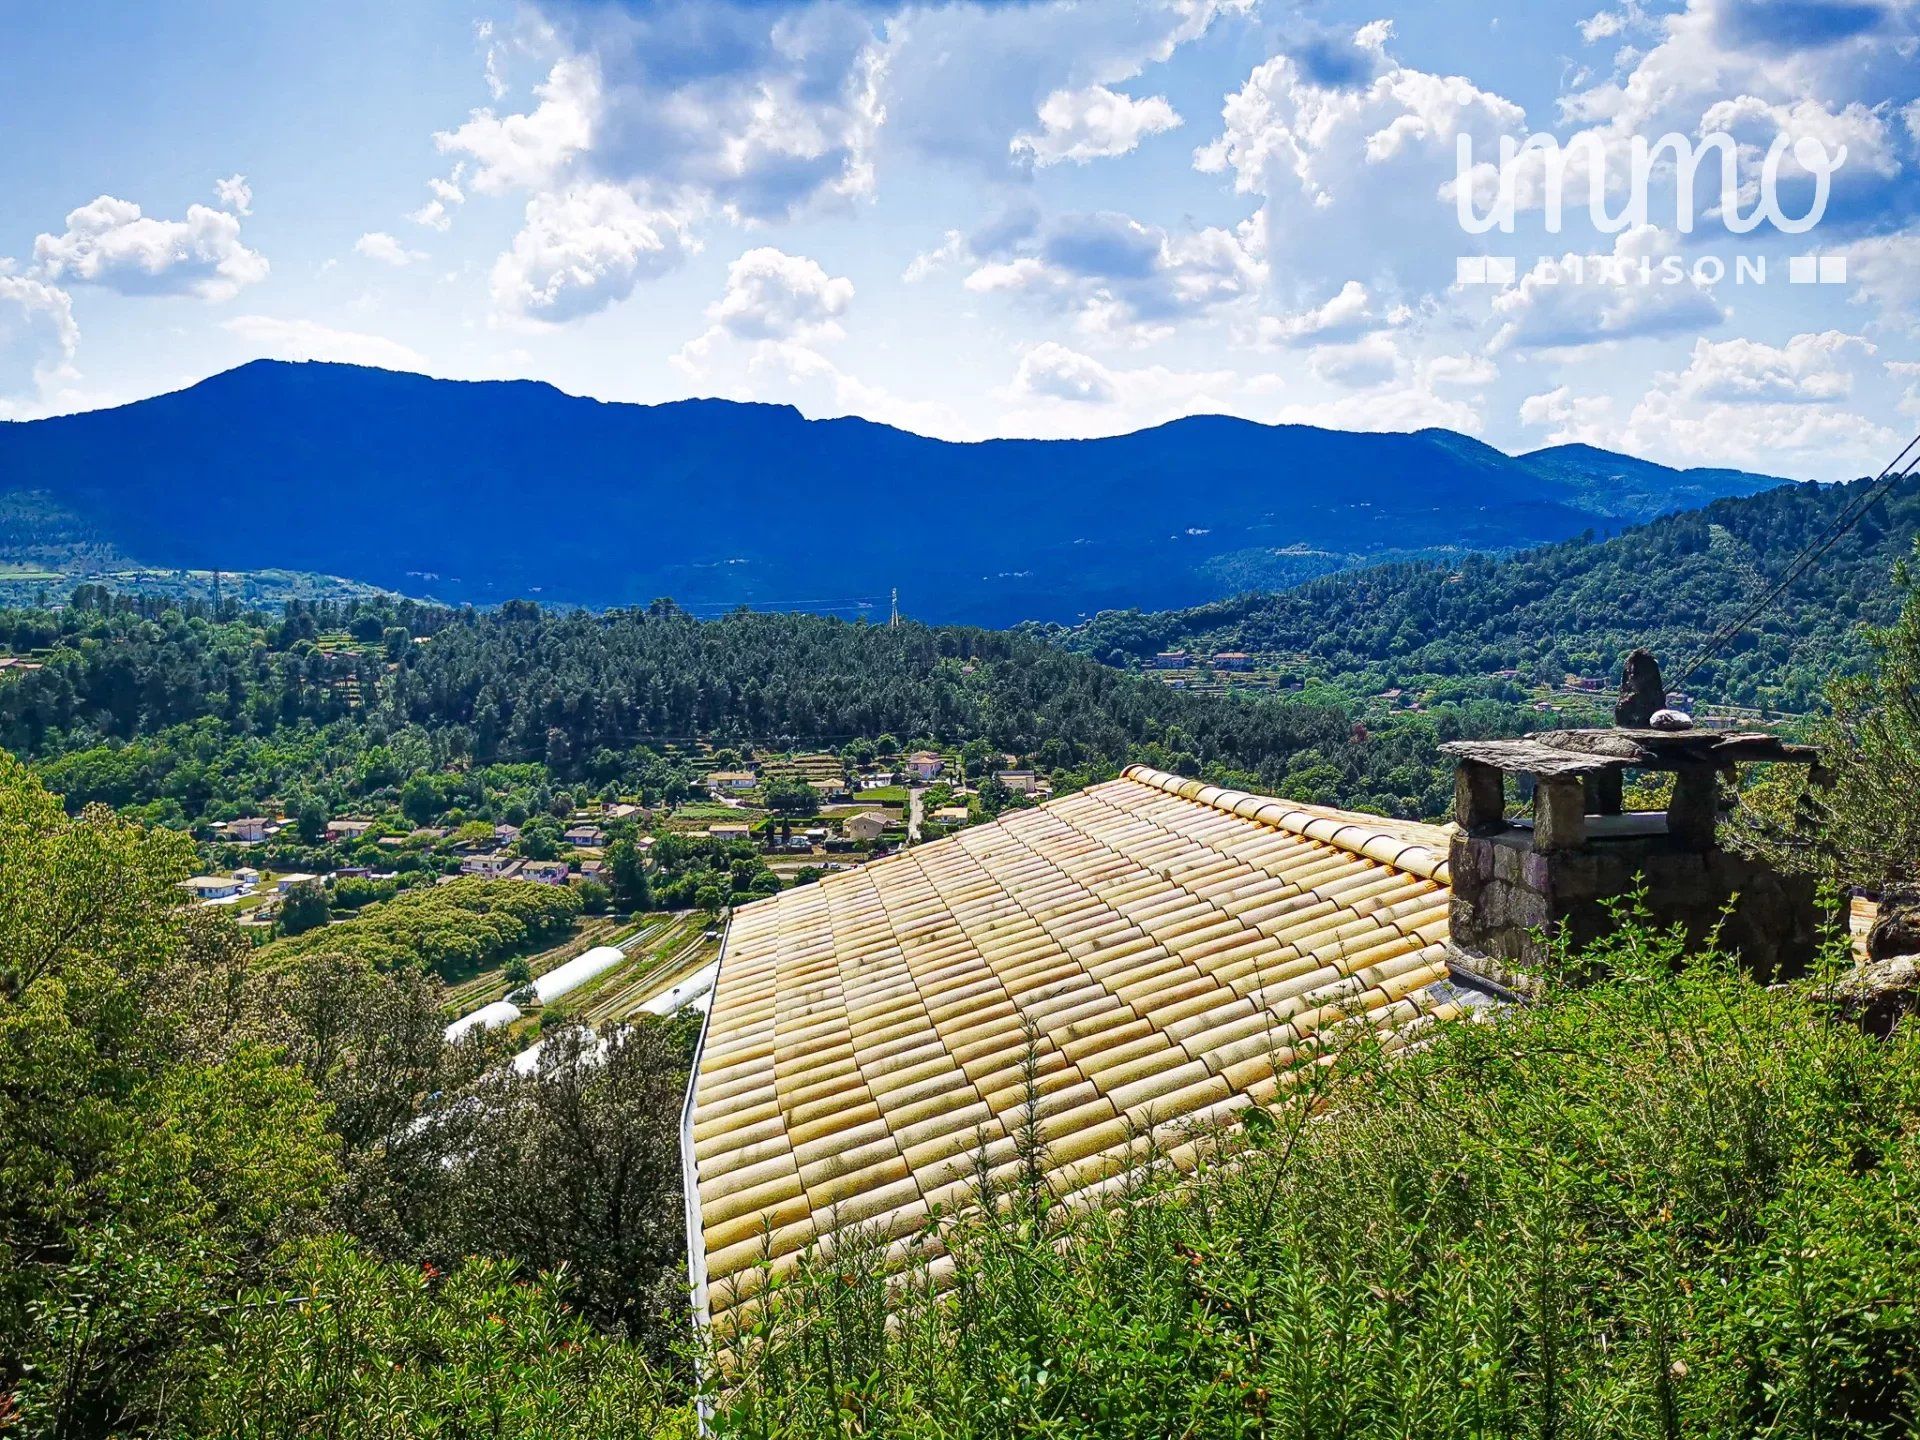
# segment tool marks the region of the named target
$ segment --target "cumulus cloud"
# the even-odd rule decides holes
[[[730,265],[725,293],[707,313],[716,326],[739,338],[813,340],[842,338],[838,321],[854,298],[853,282],[843,277],[830,277],[815,260],[760,246],[743,254]]]
[[[1403,306],[1381,313],[1367,285],[1351,279],[1326,303],[1289,315],[1260,317],[1256,334],[1263,343],[1286,346],[1333,343],[1351,340],[1402,323],[1409,317]]]
[[[1009,236],[997,255],[974,266],[963,283],[974,294],[1009,294],[1072,316],[1084,332],[1135,342],[1157,339],[1170,332],[1174,321],[1258,293],[1267,273],[1247,234],[1211,227],[1179,235],[1113,211],[1060,216],[1032,231]]]
[[[1238,377],[1230,371],[1184,371],[1161,365],[1113,367],[1050,339],[1025,349],[1009,384],[1000,393],[1008,408],[1000,417],[1000,432],[1041,437],[1073,437],[1119,433],[1197,413],[1239,414],[1253,419],[1265,401],[1247,395]]]
[[[1406,365],[1405,356],[1390,336],[1374,335],[1351,343],[1322,345],[1311,351],[1308,367],[1316,377],[1326,382],[1348,388],[1361,388],[1386,384],[1402,373]]]
[[[1408,285],[1445,284],[1454,249],[1430,244],[1437,225],[1453,226],[1452,203],[1446,188],[1454,176],[1456,139],[1467,134],[1484,148],[1502,135],[1526,133],[1523,108],[1461,76],[1442,75],[1403,65],[1389,53],[1390,25],[1368,25],[1342,42],[1327,41],[1265,60],[1224,103],[1220,134],[1194,154],[1202,172],[1232,175],[1236,192],[1262,197],[1260,225],[1266,251],[1275,268],[1298,277],[1320,277],[1351,263],[1351,256],[1395,249]]]
[[[67,214],[65,231],[59,235],[41,233],[34,242],[34,261],[43,278],[93,283],[129,295],[192,295],[209,300],[225,300],[268,275],[268,261],[242,244],[237,216],[198,204],[189,206],[184,220],[170,221],[144,216],[139,204],[105,195]]]
[[[215,182],[215,192],[221,206],[239,216],[251,215],[253,193],[245,175],[237,174]]]
[[[471,166],[473,188],[485,194],[505,193],[517,188],[542,189],[557,183],[575,158],[593,142],[595,125],[601,111],[602,92],[598,65],[592,57],[568,57],[555,63],[546,81],[534,88],[539,103],[529,112],[499,116],[489,109],[476,110],[462,126],[435,134],[435,143],[442,152],[459,156],[463,166]]]
[[[1845,256],[1856,301],[1876,308],[1880,321],[1890,327],[1920,334],[1920,229],[1897,234],[1878,236],[1853,242],[1839,252]]]
[[[1781,347],[1741,338],[1717,342],[1697,339],[1688,365],[1675,388],[1683,398],[1735,403],[1768,402],[1817,402],[1841,399],[1853,392],[1855,377],[1850,361],[1874,356],[1877,348],[1861,337],[1834,330],[1796,335]]]
[[[72,367],[81,337],[67,292],[43,281],[8,272],[0,261],[0,418],[24,418],[39,411],[59,385],[76,378]]]
[[[1644,395],[1623,415],[1610,395],[1580,394],[1566,385],[1528,398],[1520,408],[1522,424],[1547,430],[1549,443],[1590,443],[1679,464],[1742,465],[1767,473],[1826,479],[1846,478],[1874,468],[1899,440],[1892,431],[1837,403],[1853,393],[1855,365],[1871,358],[1875,349],[1859,337],[1831,331],[1798,335],[1779,347],[1746,340],[1696,342],[1685,368],[1656,374]]]
[[[1095,359],[1048,340],[1028,350],[1022,357],[1013,381],[1013,393],[1024,398],[1048,397],[1081,403],[1106,404],[1117,398],[1118,390],[1113,371]]]
[[[845,337],[840,321],[853,300],[854,287],[848,278],[831,276],[816,261],[766,246],[747,251],[730,265],[723,295],[705,312],[712,325],[673,356],[673,363],[687,374],[704,378],[713,372],[715,359],[728,342],[745,349],[735,369],[783,372],[789,379],[802,374],[816,381],[836,369],[813,347]],[[850,393],[836,382],[836,393]]]
[[[1493,316],[1499,323],[1491,349],[1565,352],[1637,338],[1693,332],[1723,320],[1726,313],[1709,288],[1687,268],[1672,237],[1651,225],[1620,233],[1607,254],[1566,254],[1541,260],[1513,286],[1497,293],[1492,302]]]
[[[413,223],[444,232],[451,227],[452,210],[465,202],[466,196],[461,184],[465,168],[463,163],[456,166],[449,178],[434,177],[427,181],[431,198],[419,209],[410,213],[408,217]]]
[[[425,252],[408,249],[388,232],[369,232],[362,235],[354,245],[355,252],[364,257],[395,268],[402,268],[429,258]]]
[[[1098,85],[1076,90],[1056,90],[1038,107],[1039,131],[1016,135],[1010,147],[1016,155],[1027,155],[1039,168],[1070,161],[1081,165],[1092,160],[1123,155],[1135,149],[1144,138],[1176,129],[1183,121],[1164,96],[1139,99]]]
[[[1920,362],[1894,361],[1887,364],[1886,369],[1891,376],[1910,382],[1898,402],[1898,408],[1907,415],[1920,416]]]
[[[418,352],[398,342],[374,334],[337,329],[311,320],[278,318],[262,315],[240,315],[223,322],[223,328],[246,342],[253,355],[284,359],[329,361],[395,370],[423,371],[428,363]]]
[[[630,192],[612,185],[588,184],[534,197],[526,206],[525,222],[508,251],[497,259],[490,278],[495,307],[504,316],[538,322],[559,322],[595,313],[625,298],[639,281],[674,269],[695,245],[677,215],[643,206]]]

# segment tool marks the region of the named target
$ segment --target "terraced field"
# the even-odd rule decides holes
[[[595,946],[618,944],[642,928],[623,916],[587,916],[578,921],[573,932],[563,942],[527,958],[532,974],[536,979]],[[480,973],[447,990],[445,1009],[450,1018],[464,1015],[505,994],[507,985],[503,964]]]

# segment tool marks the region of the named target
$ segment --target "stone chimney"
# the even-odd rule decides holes
[[[1517,739],[1454,742],[1441,747],[1457,761],[1450,934],[1456,968],[1471,977],[1524,993],[1536,982],[1555,938],[1582,945],[1610,928],[1607,906],[1641,888],[1657,925],[1683,924],[1693,941],[1701,941],[1732,904],[1722,938],[1756,974],[1771,980],[1803,972],[1817,948],[1819,937],[1815,883],[1723,850],[1718,846],[1719,778],[1754,760],[1812,764],[1817,753],[1766,734],[1696,730],[1671,711],[1648,712],[1681,729],[1645,728],[1644,673],[1639,697],[1623,694],[1621,709],[1642,724],[1541,733]],[[1622,798],[1627,771],[1664,771],[1674,774],[1672,797],[1664,812],[1625,813]],[[1507,778],[1532,785],[1531,819],[1507,819]]]

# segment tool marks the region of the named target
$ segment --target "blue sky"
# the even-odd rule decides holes
[[[1663,459],[1833,479],[1877,469],[1920,414],[1920,0],[1655,0],[1400,5],[1227,0],[807,0],[541,0],[516,6],[425,1],[128,6],[9,7],[0,35],[0,417],[25,418],[126,402],[262,356],[356,361],[459,378],[532,377],[615,401],[717,395],[793,403],[809,415],[857,414],[952,438],[1110,434],[1200,411],[1373,430],[1447,425],[1513,451],[1578,439]],[[1645,224],[1596,228],[1582,204],[1550,233],[1536,173],[1517,168],[1515,233],[1467,234],[1455,214],[1461,134],[1489,159],[1500,136],[1584,137],[1601,159],[1586,188],[1628,198],[1631,138],[1729,136],[1749,200],[1775,140],[1847,147],[1817,226],[1732,233],[1707,204],[1682,234],[1670,165],[1652,168]],[[1460,257],[1512,258],[1513,282],[1460,283]],[[1780,210],[1804,213],[1813,179],[1789,150]],[[1829,283],[1788,283],[1793,256],[1827,256]],[[1766,282],[1735,283],[1740,261],[1768,264]]]

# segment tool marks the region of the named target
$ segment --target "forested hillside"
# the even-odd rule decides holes
[[[1843,486],[1793,485],[1665,517],[1606,540],[1578,539],[1510,556],[1377,567],[1320,579],[1280,593],[1248,595],[1191,610],[1160,613],[1112,612],[1056,636],[1063,645],[1113,663],[1133,663],[1163,650],[1282,652],[1307,656],[1315,668],[1358,689],[1419,684],[1424,677],[1482,678],[1517,669],[1520,681],[1557,684],[1569,674],[1613,679],[1624,652],[1646,644],[1672,667],[1694,653],[1705,637],[1761,597],[1806,543],[1826,529],[1866,482]],[[1688,688],[1711,699],[1798,712],[1813,707],[1831,673],[1863,658],[1862,623],[1886,621],[1892,610],[1891,570],[1920,530],[1920,477],[1900,483],[1815,570],[1796,583],[1758,623],[1694,676]]]
[[[115,409],[0,427],[0,561],[62,559],[110,550],[152,566],[258,570],[266,566],[352,577],[401,593],[486,604],[524,595],[595,606],[637,604],[668,593],[695,607],[840,608],[862,599],[880,614],[894,586],[910,612],[925,619],[1006,625],[1030,618],[1070,620],[1113,604],[1181,605],[1343,567],[1386,552],[1508,548],[1567,537],[1777,482],[1731,471],[1681,471],[1595,450],[1513,457],[1456,432],[1352,433],[1197,415],[1133,434],[1086,440],[949,443],[856,418],[810,421],[789,407],[697,399],[656,406],[603,403],[527,382],[462,383],[340,365],[257,362],[187,389]]]
[[[273,797],[297,813],[309,799],[330,813],[354,799],[391,793],[414,771],[455,777],[507,762],[542,767],[543,784],[594,793],[610,788],[666,799],[684,780],[667,752],[691,743],[829,746],[887,735],[959,745],[980,738],[1072,783],[1139,759],[1189,773],[1227,774],[1290,797],[1424,815],[1438,812],[1447,793],[1434,748],[1440,739],[1512,723],[1500,705],[1445,707],[1368,730],[1335,693],[1241,704],[1179,693],[1023,635],[974,629],[871,626],[809,616],[742,613],[702,623],[668,606],[595,615],[513,603],[491,612],[449,611],[402,602],[348,606],[291,605],[281,617],[123,599],[92,590],[62,612],[0,612],[0,648],[38,655],[42,667],[0,681],[0,746],[32,759],[72,804],[99,799],[174,825],[246,813]]]

